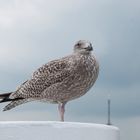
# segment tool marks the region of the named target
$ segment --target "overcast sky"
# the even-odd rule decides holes
[[[74,43],[79,40],[82,39],[88,40],[92,42],[94,48],[94,52],[100,64],[100,73],[97,81],[93,88],[86,95],[79,99],[69,102],[66,107],[66,121],[76,121],[100,123],[106,123],[107,117],[107,99],[109,93],[111,100],[111,107],[112,123],[121,129],[121,139],[126,140],[130,140],[132,139],[139,140],[140,136],[139,132],[140,128],[140,73],[140,21],[140,2],[137,0],[84,0],[27,0],[0,0],[0,91],[1,93],[15,90],[17,86],[29,78],[33,71],[40,66],[49,61],[72,53]],[[57,106],[43,103],[28,103],[7,112],[0,112],[0,120],[58,120]],[[0,105],[1,110],[6,105],[5,103]]]

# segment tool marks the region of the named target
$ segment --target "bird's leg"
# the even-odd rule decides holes
[[[59,113],[60,115],[60,121],[64,121],[65,106],[66,102],[62,102],[64,103],[59,103],[58,106]]]

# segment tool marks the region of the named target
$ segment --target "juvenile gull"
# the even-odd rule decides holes
[[[60,115],[61,121],[64,121],[64,118],[65,106],[68,101],[78,98],[86,93],[92,87],[96,80],[98,76],[99,70],[99,66],[97,61],[94,55],[91,54],[92,49],[93,51],[92,45],[89,41],[81,40],[76,43],[74,47],[74,51],[72,54],[62,58],[55,60],[51,61],[48,63],[37,69],[33,74],[30,79],[26,81],[18,87],[16,91],[8,93],[0,94],[0,103],[5,102],[11,102],[2,110],[5,111],[9,110],[17,106],[30,101],[35,101],[35,100],[48,102],[52,103],[56,103],[58,104],[58,108]]]

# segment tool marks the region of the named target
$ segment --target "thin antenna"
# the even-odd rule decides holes
[[[108,101],[107,99],[108,109],[108,118],[107,125],[111,125],[111,112],[110,108],[111,106],[111,102],[110,95],[108,95]]]

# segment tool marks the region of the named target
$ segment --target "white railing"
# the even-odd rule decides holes
[[[15,121],[11,122],[7,121],[2,121],[4,122],[0,122],[0,140],[119,140],[119,130],[118,128],[114,126],[110,126],[101,124],[85,123],[67,122],[58,122],[38,121]]]

